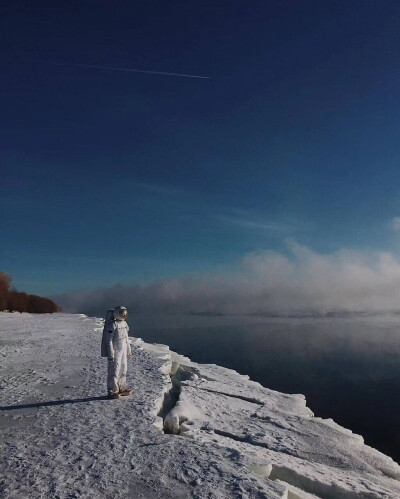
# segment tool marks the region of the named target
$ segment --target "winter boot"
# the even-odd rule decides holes
[[[133,391],[128,388],[126,388],[122,390],[119,393],[119,395],[123,396],[127,396],[131,395],[132,392]]]
[[[120,398],[120,394],[115,392],[108,392],[108,398],[111,399],[118,399]]]

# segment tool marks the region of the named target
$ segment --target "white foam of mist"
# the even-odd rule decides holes
[[[116,304],[121,303],[137,312],[151,313],[240,314],[264,313],[269,314],[302,314],[315,313],[322,314],[335,311],[358,312],[394,311],[400,306],[400,262],[392,252],[367,252],[342,250],[329,254],[320,254],[296,243],[289,243],[289,255],[271,251],[263,251],[246,254],[237,267],[226,271],[161,280],[148,285],[116,285],[112,287],[88,291],[81,291],[57,297],[58,302],[67,311],[78,312],[82,311],[89,312],[107,309]]]

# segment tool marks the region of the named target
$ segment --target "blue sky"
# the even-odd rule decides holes
[[[400,142],[397,137],[400,123],[400,33],[398,27],[400,8],[398,1],[262,1],[174,2],[114,2],[53,2],[51,8],[28,8],[28,2],[1,9],[0,34],[0,99],[1,103],[0,158],[0,269],[12,275],[16,287],[32,293],[52,294],[121,283],[146,283],[162,278],[234,268],[246,253],[272,250],[288,255],[287,240],[296,241],[320,253],[331,253],[346,248],[362,251],[399,251],[399,235],[390,222],[400,214]],[[208,80],[77,67],[72,64],[100,66],[210,76]]]

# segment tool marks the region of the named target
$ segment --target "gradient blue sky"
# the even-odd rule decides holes
[[[40,3],[41,8],[32,8],[32,2],[12,2],[12,8],[0,7],[0,97],[1,101],[0,160],[0,269],[12,275],[16,287],[32,293],[52,294],[117,283],[146,283],[160,278],[235,266],[245,253],[268,249],[285,253],[288,238],[326,254],[344,248],[391,251],[399,254],[399,230],[391,230],[391,221],[400,214],[400,4],[398,0],[286,1],[192,1],[97,1]],[[212,76],[207,80],[68,66],[70,63]]]

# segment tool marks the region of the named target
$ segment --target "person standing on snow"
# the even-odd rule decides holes
[[[127,310],[124,306],[119,306],[108,312],[103,332],[102,347],[101,355],[108,358],[108,377],[107,382],[108,398],[113,399],[117,399],[121,396],[127,396],[131,394],[131,390],[127,386],[126,382],[127,366],[127,358],[131,358],[131,346],[128,337],[129,327],[125,320],[128,314]]]

